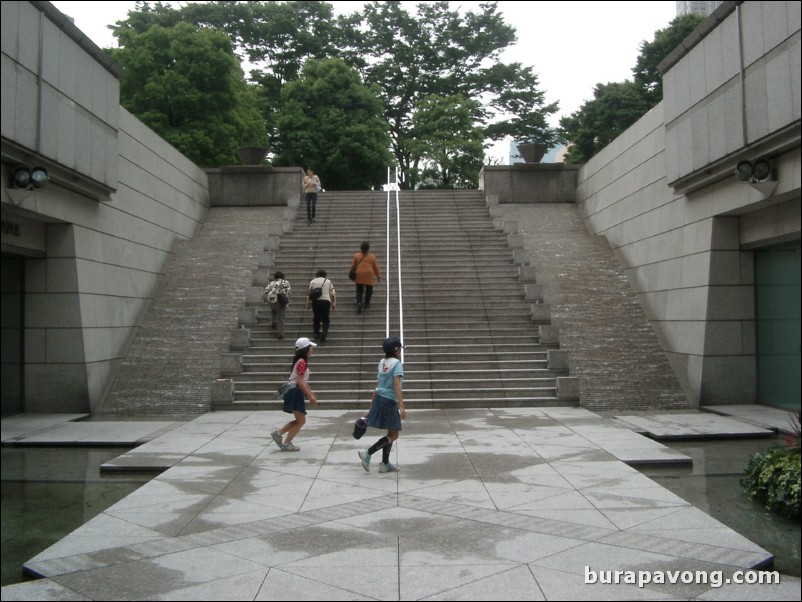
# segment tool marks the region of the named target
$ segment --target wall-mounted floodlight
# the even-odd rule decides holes
[[[31,184],[31,174],[30,170],[26,167],[18,167],[14,169],[12,179],[12,186],[15,188],[27,189]]]
[[[764,159],[759,159],[753,162],[753,176],[756,182],[761,182],[767,180],[770,178],[772,171],[770,163]]]
[[[771,177],[772,171],[769,161],[762,159],[758,159],[754,161],[743,160],[738,163],[736,167],[735,174],[738,180],[743,182],[754,183],[763,182],[767,180]]]
[[[31,169],[24,166],[19,166],[13,170],[12,181],[12,186],[15,188],[28,190],[44,188],[48,183],[49,179],[47,170],[42,167],[35,167]]]
[[[31,178],[32,184],[34,188],[39,189],[43,188],[47,185],[49,180],[48,173],[46,169],[42,167],[35,167],[31,169]]]
[[[751,162],[746,160],[741,160],[737,165],[735,172],[736,176],[738,180],[746,182],[750,181],[753,175],[753,167]]]

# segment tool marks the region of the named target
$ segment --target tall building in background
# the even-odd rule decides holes
[[[677,16],[680,16],[688,14],[696,14],[704,16],[710,15],[723,1],[700,1],[680,0],[676,2],[676,10]]]

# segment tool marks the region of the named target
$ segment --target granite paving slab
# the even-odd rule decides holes
[[[14,441],[16,445],[101,446],[135,446],[159,437],[177,427],[181,422],[163,421],[148,421],[138,422],[132,421],[118,422],[79,421],[63,423],[46,430],[17,437]]]
[[[635,415],[626,415],[616,416],[617,419],[633,425],[637,428],[647,432],[649,436],[656,439],[665,440],[712,438],[726,438],[770,436],[774,434],[773,430],[761,427],[729,417],[706,413],[673,413],[671,414],[657,414],[645,416]]]
[[[798,407],[795,411],[776,408],[755,404],[745,404],[741,405],[729,405],[701,406],[702,411],[731,417],[769,429],[789,434],[794,433],[794,425],[792,417],[795,412],[799,412]]]
[[[356,452],[381,434],[375,431],[354,442],[348,428],[358,413],[345,411],[310,411],[306,425],[296,440],[302,451],[286,454],[277,449],[268,433],[287,419],[281,412],[228,412],[199,418],[154,440],[148,452],[124,454],[130,467],[160,454],[171,467],[25,564],[27,572],[47,579],[3,589],[3,599],[245,599],[257,600],[558,599],[688,599],[712,593],[711,584],[646,585],[587,583],[587,570],[737,571],[770,563],[772,555],[673,494],[599,446],[614,441],[635,442],[631,434],[580,408],[498,409],[413,411],[391,453],[402,470],[397,473],[364,472]]]
[[[3,443],[10,442],[41,432],[47,431],[57,426],[74,421],[83,420],[91,416],[88,414],[18,414],[13,416],[3,417],[0,423],[0,437]]]

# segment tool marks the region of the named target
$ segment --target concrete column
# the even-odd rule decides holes
[[[275,257],[273,251],[267,251],[259,253],[258,258],[258,267],[270,267],[274,266]]]
[[[512,249],[520,249],[524,248],[524,235],[517,233],[509,234],[507,238],[508,243],[508,247]]]
[[[529,282],[534,283],[537,281],[536,276],[536,271],[534,266],[523,264],[519,266],[519,280],[522,282]]]
[[[525,292],[525,300],[529,301],[533,301],[542,302],[543,298],[543,291],[544,285],[529,283],[524,284]]]
[[[559,346],[559,327],[548,325],[540,325],[538,327],[540,344],[549,345]]]
[[[531,315],[532,321],[537,323],[542,322],[550,322],[551,318],[551,304],[541,303],[536,303],[531,306]]]
[[[257,323],[256,310],[255,306],[248,306],[246,307],[242,307],[238,309],[238,324],[243,325],[254,325]]]
[[[271,281],[272,277],[273,269],[270,267],[260,267],[254,271],[252,279],[252,285],[257,286],[261,285],[263,287],[267,285]]]
[[[226,353],[221,355],[221,375],[241,374],[242,370],[242,354],[238,353]]]
[[[515,264],[520,265],[531,264],[535,258],[535,257],[532,251],[524,249],[512,249],[513,256],[513,260]]]
[[[230,334],[230,349],[244,349],[250,347],[250,329],[239,328],[231,331]]]
[[[234,384],[232,380],[228,379],[218,379],[212,383],[212,403],[221,402],[229,403],[234,401]]]
[[[580,382],[578,377],[557,377],[557,397],[562,400],[578,400],[580,397]]]
[[[547,351],[547,357],[548,369],[554,371],[563,371],[567,372],[569,369],[569,351],[564,350],[551,349]]]
[[[246,289],[246,294],[245,305],[254,305],[258,306],[263,304],[262,295],[265,287],[259,286],[253,286]]]

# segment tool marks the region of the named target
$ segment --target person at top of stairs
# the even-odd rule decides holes
[[[370,304],[373,292],[374,280],[381,283],[381,275],[375,255],[369,252],[370,246],[369,242],[365,241],[360,246],[360,252],[354,254],[349,274],[354,274],[354,280],[356,287],[356,292],[357,312],[361,313],[363,309],[368,309]]]
[[[307,174],[303,179],[303,189],[305,193],[305,197],[307,209],[308,224],[311,224],[315,222],[317,195],[322,189],[319,177],[315,175],[312,169],[308,169]]]

